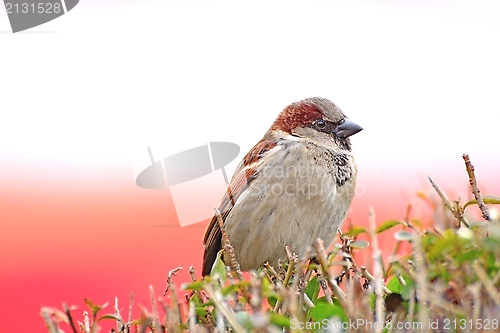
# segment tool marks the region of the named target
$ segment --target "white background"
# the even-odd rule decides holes
[[[153,147],[156,159],[213,141],[228,141],[240,144],[242,155],[261,138],[279,112],[289,103],[313,96],[329,97],[366,130],[352,138],[359,165],[403,167],[409,173],[428,172],[451,157],[462,167],[460,155],[466,151],[474,158],[494,165],[500,162],[498,144],[500,77],[500,1],[244,1],[124,1],[110,2],[83,0],[67,14],[53,21],[22,33],[11,34],[6,13],[0,13],[0,143],[0,154],[5,158],[26,158],[54,162],[103,163],[107,160],[120,160],[130,164],[135,175],[149,162],[146,146]]]

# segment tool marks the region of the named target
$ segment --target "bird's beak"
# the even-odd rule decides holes
[[[334,129],[334,134],[339,137],[344,138],[350,137],[350,136],[355,134],[364,129],[359,125],[348,119],[346,119],[343,123],[336,127],[335,131]]]

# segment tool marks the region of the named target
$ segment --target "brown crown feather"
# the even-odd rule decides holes
[[[280,113],[271,127],[270,130],[280,130],[284,131],[288,133],[292,133],[292,130],[299,127],[306,127],[311,125],[314,121],[323,117],[323,113],[321,111],[318,106],[301,101],[302,102],[294,103],[288,106]]]

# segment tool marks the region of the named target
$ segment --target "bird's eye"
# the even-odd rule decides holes
[[[326,122],[322,119],[318,119],[320,120],[315,121],[315,126],[319,129],[324,129],[326,126]]]

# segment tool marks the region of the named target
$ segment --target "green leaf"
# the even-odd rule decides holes
[[[488,270],[493,269],[497,267],[496,263],[497,261],[497,259],[493,253],[488,253],[487,257],[486,258],[486,262]]]
[[[85,302],[91,311],[92,314],[95,319],[96,316],[99,311],[107,306],[107,302],[103,305],[95,305],[90,299],[86,298],[85,297]]]
[[[491,237],[487,237],[489,238],[484,239],[481,245],[483,249],[488,251],[495,252],[500,248],[500,241],[497,239]]]
[[[235,313],[236,320],[238,321],[239,325],[240,324],[245,328],[249,330],[251,330],[254,328],[252,323],[252,319],[249,313],[244,311],[239,311]]]
[[[147,321],[143,318],[139,318],[134,320],[129,324],[132,325],[141,325],[145,322]]]
[[[215,306],[215,304],[212,299],[208,300],[207,302],[203,303],[200,304],[201,307],[207,308],[213,306]]]
[[[267,299],[268,302],[271,307],[274,308],[277,302],[278,298],[274,295],[270,296],[268,296]]]
[[[500,225],[497,223],[490,223],[485,221],[486,224],[487,222],[487,225],[485,229],[490,237],[498,240],[499,238],[500,240]]]
[[[409,301],[411,294],[412,288],[414,287],[413,283],[411,284],[407,283],[407,285],[403,287],[403,290],[401,294],[402,299],[406,301]]]
[[[181,288],[185,290],[202,290],[204,286],[204,284],[202,280],[198,280],[190,283],[183,284]]]
[[[264,276],[261,281],[261,288],[263,297],[269,297],[275,294],[274,286],[268,278],[269,277]]]
[[[112,319],[123,323],[123,322],[122,318],[118,315],[112,314],[109,314],[105,315],[99,318],[98,321],[100,321],[104,319]]]
[[[364,233],[368,233],[366,229],[362,227],[358,227],[356,226],[354,227],[353,227],[344,234],[348,236],[349,237],[353,237],[353,238],[358,236],[359,234]]]
[[[319,304],[311,310],[311,315],[315,322],[320,322],[325,319],[328,319],[334,317],[338,317],[342,319],[340,320],[346,321],[347,318],[341,306],[337,304],[330,304]]]
[[[217,254],[216,259],[214,265],[210,274],[211,277],[214,277],[219,276],[223,283],[226,279],[226,268],[224,263],[222,259],[222,254],[225,250],[220,250]]]
[[[226,296],[231,293],[233,293],[237,290],[237,286],[233,285],[230,285],[226,287],[222,290],[222,295],[225,296]]]
[[[364,240],[359,240],[348,244],[349,247],[353,248],[357,248],[362,249],[368,247],[369,243],[368,241]]]
[[[398,276],[394,276],[389,282],[386,287],[388,289],[393,293],[401,294],[403,290],[403,286],[397,277]]]
[[[429,258],[434,259],[442,258],[443,255],[447,253],[461,243],[460,241],[461,239],[452,231],[449,229],[442,233],[442,237],[438,239],[432,248],[429,253]]]
[[[200,317],[205,317],[207,313],[207,311],[205,307],[196,307],[195,310],[197,316]]]
[[[482,199],[485,204],[500,204],[500,197],[496,196],[483,196]],[[467,207],[474,204],[477,204],[477,200],[475,199],[473,199],[464,204],[463,208],[465,209]]]
[[[376,296],[374,292],[372,292],[369,296],[369,300],[370,308],[372,311],[375,309]]]
[[[235,292],[239,289],[248,287],[249,285],[250,287],[250,282],[248,281],[240,281],[240,282],[232,284],[226,287],[222,290],[222,294],[225,296],[231,293]]]
[[[318,298],[314,303],[315,306],[321,304],[329,304],[329,303],[325,296]]]
[[[195,293],[193,293],[189,301],[189,302],[194,304],[196,306],[201,306],[203,302],[202,301],[199,296]]]
[[[320,289],[320,285],[317,276],[316,276],[310,280],[306,288],[305,293],[314,304],[315,301],[318,297]]]
[[[414,239],[415,235],[414,233],[403,230],[399,231],[394,234],[394,238],[399,241],[410,241]]]
[[[428,232],[429,233],[424,234],[424,235],[420,240],[424,250],[424,252],[427,252],[429,248],[431,248],[436,242],[439,238],[436,234]],[[403,258],[403,259],[407,260],[404,258]],[[407,259],[410,260],[410,258]]]
[[[287,317],[283,315],[277,314],[273,312],[268,312],[270,321],[273,324],[283,328],[290,328],[290,319]]]
[[[410,221],[412,225],[417,226],[421,228],[422,228],[422,222],[420,220],[416,219],[411,219],[411,221]]]
[[[414,286],[414,282],[407,277],[403,276],[402,277],[402,278],[405,283],[405,285],[403,285],[400,281],[397,276],[394,276],[389,282],[386,287],[394,294],[398,294],[403,300],[407,301],[409,298],[411,290]]]
[[[380,233],[394,227],[395,226],[402,224],[402,222],[400,221],[394,220],[391,220],[387,221],[378,226],[376,230],[376,233]]]

